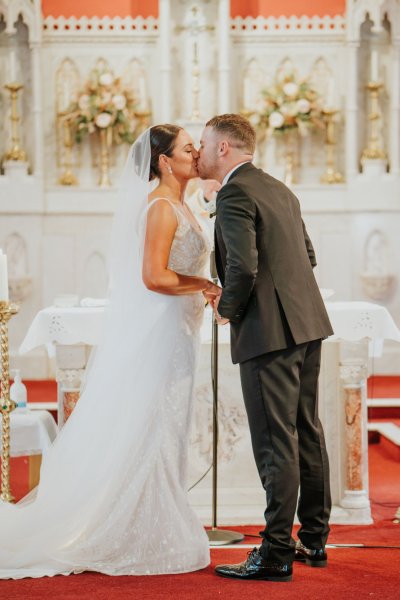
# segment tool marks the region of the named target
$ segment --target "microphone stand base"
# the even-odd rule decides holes
[[[244,539],[244,535],[238,532],[223,530],[216,528],[212,528],[206,532],[208,536],[210,546],[219,546],[231,544],[240,542]]]

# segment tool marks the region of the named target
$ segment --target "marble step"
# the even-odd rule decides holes
[[[373,432],[379,435],[379,443],[383,450],[395,460],[400,462],[400,427],[394,423],[374,421],[368,423],[368,432]]]
[[[400,408],[400,398],[368,398],[367,400],[367,404],[368,408],[377,407],[384,408],[388,407],[393,408],[393,407],[398,408]]]
[[[29,402],[28,401],[27,406],[30,410],[40,410],[57,411],[58,406],[58,402]]]

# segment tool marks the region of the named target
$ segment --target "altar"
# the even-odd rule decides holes
[[[330,465],[333,506],[331,523],[367,524],[372,522],[368,485],[368,459],[366,382],[369,371],[369,357],[380,356],[385,338],[400,342],[400,332],[386,308],[379,305],[365,302],[325,302],[335,333],[323,345],[320,385],[320,417],[324,426]],[[247,421],[241,393],[238,367],[231,363],[229,341],[229,327],[221,327],[219,331],[219,439],[218,525],[262,523],[265,500],[253,459]],[[20,353],[26,353],[42,345],[46,345],[50,353],[55,355],[58,390],[58,419],[60,428],[78,399],[91,347],[98,342],[105,307],[92,305],[67,308],[50,307],[40,311],[34,319],[20,348]],[[212,395],[210,365],[212,314],[208,309],[204,320],[199,371],[195,388],[195,408],[190,453],[190,501],[204,523],[211,524],[211,471],[199,482],[212,463]]]

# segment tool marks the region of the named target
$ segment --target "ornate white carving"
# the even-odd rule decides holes
[[[372,32],[377,33],[382,32],[382,23],[386,14],[392,25],[392,35],[394,39],[400,36],[400,4],[399,0],[348,0],[347,5],[347,36],[349,40],[360,40],[360,27],[368,15],[373,24]]]
[[[333,16],[300,16],[302,17],[293,16],[267,17],[259,16],[255,18],[251,17],[237,17],[231,20],[231,31],[235,34],[246,34],[251,33],[255,34],[282,35],[282,33],[289,34],[306,35],[321,34],[343,34],[346,27],[346,18],[340,14]]]
[[[47,16],[43,22],[44,36],[68,36],[68,38],[74,38],[84,36],[88,36],[95,37],[100,35],[103,38],[117,35],[124,38],[134,35],[139,36],[158,35],[158,19],[151,17],[144,18],[139,16],[134,18],[129,16],[125,17],[89,17],[57,17]]]
[[[21,14],[24,23],[28,26],[29,32],[29,43],[37,43],[41,41],[41,23],[42,19],[41,12],[41,4],[40,0],[0,0],[0,14],[3,14],[6,22],[6,32],[8,35],[12,35],[16,33],[15,24]]]
[[[19,233],[14,232],[7,237],[4,245],[9,263],[9,286],[10,298],[16,302],[20,302],[26,298],[30,293],[32,288],[32,278],[28,276],[28,255],[26,243]]]
[[[370,299],[379,300],[383,300],[388,297],[392,289],[395,279],[391,263],[391,254],[387,237],[384,233],[376,229],[370,233],[365,244],[364,255],[364,271],[361,275],[364,291]]]

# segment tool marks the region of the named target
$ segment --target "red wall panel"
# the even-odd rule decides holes
[[[158,0],[110,0],[106,1],[102,0],[42,0],[42,9],[44,16],[50,15],[54,17],[63,16],[68,17],[73,16],[78,17],[85,16],[89,17],[96,16],[100,17],[107,16],[112,17],[119,16],[121,17],[130,16],[134,17],[139,16],[147,17],[152,16],[158,17]]]
[[[328,15],[332,16],[345,13],[346,4],[346,0],[231,0],[231,13],[232,17],[240,16],[244,17],[249,16],[253,17],[262,16],[266,17],[271,16],[300,16],[305,15],[312,16],[317,15],[321,16]]]

